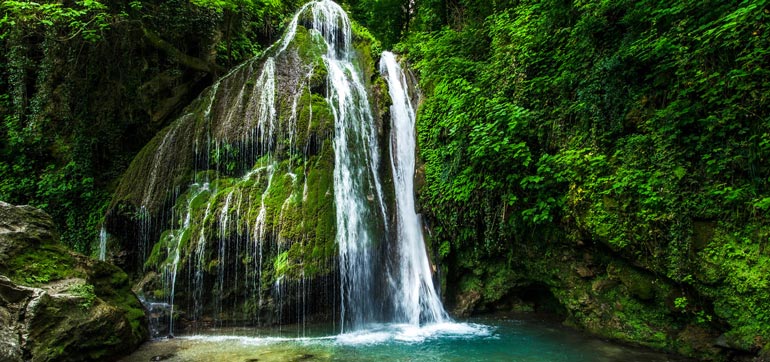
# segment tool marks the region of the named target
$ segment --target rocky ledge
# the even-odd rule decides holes
[[[59,243],[51,217],[41,210],[28,206],[15,206],[0,201],[0,361],[110,361],[131,352],[148,336],[143,307],[130,288],[127,274],[118,267],[71,252]]]

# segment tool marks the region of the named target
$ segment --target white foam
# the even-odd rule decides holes
[[[229,342],[245,345],[251,345],[260,346],[288,342],[308,344],[327,344],[331,342],[336,345],[347,346],[377,345],[392,343],[407,343],[411,344],[420,343],[436,339],[460,339],[495,338],[493,327],[479,324],[446,322],[430,324],[419,326],[408,324],[372,324],[363,329],[352,332],[329,336],[313,337],[257,337],[226,335],[200,335],[184,336],[178,338],[196,341],[216,343]]]
[[[438,338],[455,338],[464,339],[481,338],[493,336],[493,329],[487,326],[478,324],[461,323],[445,322],[447,323],[437,323],[420,326],[408,324],[392,324],[370,325],[368,329],[359,330],[354,332],[341,334],[336,337],[335,343],[342,345],[367,345],[388,343],[392,342],[419,343]]]

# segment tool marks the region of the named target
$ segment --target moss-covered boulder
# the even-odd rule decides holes
[[[533,311],[557,314],[567,325],[602,337],[679,354],[706,361],[738,360],[764,361],[768,352],[766,324],[759,322],[767,312],[766,288],[758,288],[766,273],[759,273],[763,265],[728,260],[715,250],[744,247],[717,228],[713,238],[698,256],[701,261],[699,272],[720,276],[704,278],[708,283],[701,283],[698,275],[681,283],[621,257],[614,251],[598,243],[559,241],[516,243],[517,259],[503,261],[481,261],[470,255],[462,255],[460,260],[448,258],[451,267],[447,276],[447,303],[455,314],[462,315],[494,311]],[[729,283],[739,283],[744,289],[739,289]]]
[[[30,206],[15,206],[0,201],[0,295],[0,361],[98,361],[114,359],[135,349],[148,336],[142,305],[130,289],[127,274],[117,267],[70,252],[60,244],[50,216]]]
[[[184,326],[235,325],[264,325],[335,319],[340,309],[337,233],[338,223],[334,184],[337,153],[355,154],[355,164],[369,163],[372,144],[377,144],[382,155],[387,144],[383,85],[375,64],[379,45],[365,29],[340,16],[326,25],[320,25],[331,13],[321,16],[315,7],[325,7],[337,16],[345,12],[327,3],[313,2],[300,9],[284,36],[261,56],[245,62],[215,82],[182,112],[181,116],[143,148],[121,179],[106,218],[106,230],[125,251],[123,263],[143,281],[137,287],[148,299],[171,307],[175,332],[181,332]],[[373,173],[382,173],[388,159],[381,156],[355,178],[370,209],[380,210]],[[367,233],[385,234],[384,218],[376,214]],[[361,86],[338,95],[335,86],[354,81]],[[336,150],[336,134],[347,134],[345,150]],[[350,117],[361,121],[364,126],[334,124]],[[345,69],[339,69],[337,56],[345,56]]]

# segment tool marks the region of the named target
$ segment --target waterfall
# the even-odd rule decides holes
[[[291,20],[284,36],[265,52],[265,56],[246,61],[221,78],[188,107],[180,118],[159,134],[135,160],[119,186],[129,203],[136,207],[137,253],[148,276],[142,287],[148,302],[168,307],[158,318],[168,318],[168,335],[174,335],[175,317],[186,327],[264,325],[296,322],[304,327],[309,312],[334,321],[333,332],[347,334],[381,322],[416,325],[448,321],[435,289],[414,200],[414,111],[408,99],[403,73],[391,53],[383,54],[381,73],[387,78],[393,103],[390,169],[380,154],[380,139],[385,136],[373,107],[380,100],[370,97],[368,81],[376,70],[356,50],[362,40],[355,38],[346,12],[332,0],[316,0],[302,6]],[[393,172],[394,190],[382,181],[379,175]]]
[[[431,269],[423,238],[420,219],[415,210],[414,186],[415,160],[415,113],[411,103],[406,76],[393,54],[389,52],[383,52],[380,62],[380,71],[386,79],[392,104],[390,108],[391,126],[390,160],[393,174],[396,199],[397,259],[397,266],[390,276],[390,284],[393,288],[395,316],[396,321],[413,324],[442,322],[448,319],[433,284]]]
[[[378,146],[374,125],[374,120],[364,84],[351,59],[352,32],[349,19],[343,9],[331,1],[326,0],[312,3],[313,20],[312,28],[322,34],[328,45],[327,52],[323,57],[328,73],[328,91],[327,101],[333,110],[334,122],[334,189],[337,231],[336,237],[339,248],[339,255],[342,303],[340,332],[358,328],[377,319],[377,313],[373,290],[376,286],[373,271],[374,237],[371,233],[373,219],[377,212],[385,219],[385,210],[382,189],[376,168],[379,163]],[[375,198],[380,210],[371,210],[369,204]]]

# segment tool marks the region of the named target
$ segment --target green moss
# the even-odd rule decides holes
[[[514,271],[502,265],[496,265],[489,268],[489,275],[484,283],[482,295],[485,300],[492,302],[500,300],[503,296],[507,294],[510,287],[518,277]]]
[[[209,201],[210,195],[211,195],[210,191],[203,189],[197,190],[192,190],[192,199],[180,205],[194,212],[199,211],[205,208]],[[182,210],[182,207],[179,207],[180,211],[188,212],[186,210]],[[183,200],[186,198],[180,198]]]
[[[654,298],[656,294],[655,286],[653,277],[645,274],[627,265],[620,263],[612,263],[607,268],[607,273],[610,277],[619,279],[628,289],[630,294],[642,300],[650,300]]]
[[[80,307],[86,310],[92,306],[94,301],[96,297],[94,290],[94,286],[90,284],[76,284],[68,289],[69,293],[81,298]]]
[[[326,135],[331,134],[334,128],[334,117],[328,104],[324,98],[317,94],[313,94],[312,98],[313,116],[310,131],[322,138]]]
[[[289,253],[288,251],[284,251],[276,256],[274,260],[273,265],[274,270],[276,279],[283,277],[286,273],[288,271],[289,265],[288,259]]]
[[[712,276],[706,280],[712,283],[696,286],[703,294],[713,299],[714,312],[718,318],[729,324],[730,328],[725,335],[731,345],[744,350],[758,350],[768,343],[768,336],[770,336],[770,281],[766,278],[770,273],[770,257],[763,250],[763,242],[770,233],[770,227],[750,223],[746,228],[739,230],[732,230],[720,223],[713,231],[713,241],[696,255],[703,266],[701,275]]]
[[[0,268],[5,274],[9,275],[14,282],[29,286],[36,286],[63,279],[77,277],[81,278],[85,276],[83,272],[75,267],[75,260],[63,246],[52,244],[40,245],[40,247],[15,256],[8,264],[7,268]]]
[[[377,104],[379,108],[376,113],[382,116],[389,114],[389,108],[392,102],[386,81],[383,77],[378,77],[374,81],[372,86],[372,90],[375,95],[375,99],[378,100]]]
[[[148,168],[154,158],[155,152],[166,134],[170,131],[172,127],[168,126],[159,131],[139,152],[133,159],[128,169],[127,174],[133,170],[134,175],[140,170]],[[134,201],[133,204],[138,205],[137,201],[141,200],[143,189],[134,186],[137,186],[130,182],[122,182],[115,191],[111,207],[112,208],[122,201]]]
[[[482,287],[483,287],[483,283],[479,277],[472,275],[467,275],[460,280],[459,287],[461,294],[466,294],[470,292],[474,292],[481,293]]]
[[[114,286],[123,285],[128,283],[128,274],[122,271],[120,271],[112,274],[110,281],[110,284]]]
[[[305,222],[305,233],[314,240],[313,245],[323,251],[323,255],[336,254],[336,210],[334,206],[333,173],[333,156],[331,147],[327,147],[320,156],[314,158],[307,177],[308,188],[307,199],[303,205],[304,219],[312,222]]]
[[[358,50],[368,49],[368,51],[364,54],[359,53],[363,58],[374,59],[374,56],[378,58],[382,52],[382,46],[379,40],[376,39],[367,28],[362,26],[357,21],[351,21],[351,29],[353,33],[354,47]]]
[[[161,260],[165,260],[165,255],[162,253],[165,253],[165,241],[168,237],[171,232],[170,230],[165,230],[161,236],[159,241],[154,244],[152,250],[150,254],[147,258],[144,264],[144,269],[150,269],[157,266]]]
[[[297,50],[301,59],[310,61],[311,63],[319,60],[327,52],[327,48],[325,42],[321,36],[321,35],[316,32],[312,33],[302,26],[298,26],[294,38],[290,44],[291,47],[295,47]]]
[[[295,191],[295,187],[294,178],[287,173],[283,172],[274,172],[265,202],[268,216],[266,226],[269,229],[282,229],[286,227],[291,227],[291,225],[283,225],[281,221],[282,211],[284,204],[289,201],[293,191]],[[284,169],[286,164],[282,163],[277,169]]]

